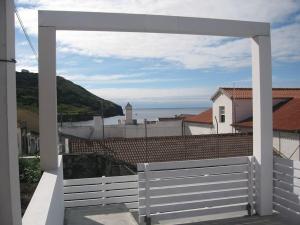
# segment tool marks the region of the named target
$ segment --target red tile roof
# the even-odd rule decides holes
[[[251,99],[252,97],[252,88],[226,88],[220,87],[217,92],[213,95],[211,99],[214,100],[220,93],[224,93],[226,95],[230,98],[241,99]],[[273,88],[272,94],[273,96],[273,98],[300,98],[300,88]]]
[[[203,123],[207,124],[211,124],[213,123],[212,118],[213,117],[212,114],[212,108],[209,109],[197,115],[191,116],[189,116],[185,117],[184,121],[186,122]]]
[[[207,135],[178,136],[166,137],[133,138],[118,138],[99,140],[91,140],[75,138],[69,138],[69,146],[71,155],[72,154],[93,153],[108,154],[116,160],[119,160],[134,165],[137,163],[150,162],[178,161],[183,160],[193,160],[213,158],[243,156],[252,155],[253,143],[252,134],[211,134]]]
[[[273,110],[273,129],[275,130],[292,131],[300,131],[300,98],[294,98],[283,103],[276,105]],[[252,117],[233,125],[239,127],[252,127]]]

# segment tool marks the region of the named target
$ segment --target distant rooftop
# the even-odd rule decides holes
[[[177,136],[169,137],[130,138],[116,138],[100,140],[93,140],[74,138],[69,138],[69,143],[70,153],[76,154],[89,153],[95,153],[104,154],[105,151],[109,151],[114,155],[115,159],[134,165],[137,163],[150,162],[178,161],[183,160],[195,160],[202,159],[226,157],[245,156],[252,155],[253,144],[251,134],[211,134],[209,135]]]
[[[217,91],[212,97],[211,100],[213,100],[222,93],[223,94],[227,95],[229,98],[240,99],[252,99],[252,88],[231,88],[233,87],[228,88],[224,87],[220,87]],[[272,94],[273,98],[300,98],[300,88],[273,88],[272,90]]]
[[[211,124],[213,123],[212,118],[213,117],[212,114],[212,108],[209,108],[209,109],[197,115],[192,116],[188,116],[183,120],[186,122],[198,123]]]
[[[279,103],[273,107],[273,129],[276,130],[294,131],[299,132],[300,130],[300,98],[294,98],[283,103]],[[251,117],[238,123],[234,124],[235,127],[247,127],[252,128],[253,124],[253,118]]]

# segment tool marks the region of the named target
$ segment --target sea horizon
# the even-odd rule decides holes
[[[153,108],[133,108],[133,119],[136,119],[138,123],[143,123],[145,119],[149,121],[155,121],[159,119],[160,118],[172,117],[177,116],[183,114],[195,115],[200,113],[204,111],[210,107],[171,107],[169,108],[155,107]],[[124,116],[116,116],[112,117],[104,118],[104,123],[105,125],[109,125],[118,124],[119,120],[123,121],[125,119],[125,115]],[[88,120],[90,121],[86,121],[72,122],[72,125],[79,125],[77,126],[83,125],[87,126],[89,125],[93,125],[93,120]],[[125,110],[124,109],[124,114],[125,114]],[[64,124],[68,124],[70,123],[66,123]]]

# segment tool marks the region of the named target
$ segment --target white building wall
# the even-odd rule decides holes
[[[300,142],[300,135],[299,133],[295,133],[280,131],[274,131],[273,134],[273,147],[278,151],[288,158],[292,157],[290,158],[293,160],[300,160],[300,148],[299,150]],[[240,128],[240,132],[252,132],[252,128],[242,128],[241,130]],[[293,152],[295,154],[292,156]]]
[[[58,156],[58,168],[54,170],[48,171],[44,171],[42,176],[29,204],[22,219],[22,225],[64,225],[64,208],[63,171],[63,167],[62,156]]]
[[[299,151],[300,151],[299,147],[300,143],[300,134],[298,133],[294,133],[278,131],[274,131],[273,136],[273,146],[279,151],[287,157],[292,159],[295,160],[300,160],[300,156]],[[294,154],[291,158],[291,156],[294,152]],[[295,151],[296,149],[296,153]]]
[[[173,121],[160,121],[155,124],[147,124],[147,133],[148,137],[163,136],[182,136],[182,130],[183,132],[182,125],[182,121],[180,120],[175,120]]]
[[[145,137],[145,124],[130,125],[121,124],[117,125],[104,125],[104,137],[106,138],[123,137],[128,138],[141,137]],[[182,136],[182,120],[176,120],[174,121],[160,121],[154,124],[146,124],[147,130],[147,137],[168,136]],[[60,131],[65,134],[85,138],[94,138],[92,134],[93,134],[94,128],[91,126],[76,126],[70,127],[64,127],[60,128]]]
[[[128,138],[139,137],[145,137],[146,133],[145,128],[147,131],[147,137],[169,136],[181,136],[182,134],[182,121],[178,120],[179,121],[161,121],[154,124],[147,124],[145,127],[145,124],[131,125],[126,125],[125,128],[125,132],[124,137]]]
[[[220,94],[215,100],[213,103],[213,124],[216,130],[217,130],[217,123],[218,125],[218,133],[233,133],[234,131],[233,127],[231,126],[232,122],[233,115],[232,106],[232,102],[230,98],[223,94]],[[219,121],[220,117],[219,112],[219,106],[225,106],[225,121],[226,122],[222,123]],[[218,124],[216,121],[217,118]]]
[[[218,121],[218,133],[234,133],[235,129],[231,126],[235,121],[238,122],[248,118],[252,116],[253,112],[252,107],[252,99],[237,99],[233,100],[227,96],[223,94],[221,94],[214,100],[213,105],[213,123],[216,130],[217,128],[215,118],[216,117]],[[219,107],[221,106],[225,106],[225,123],[220,123],[219,118],[220,118],[219,111]],[[285,99],[273,99],[273,106],[283,101],[285,101]]]
[[[60,126],[59,131],[65,134],[74,136],[84,138],[90,138],[94,129],[92,126],[71,126],[67,127],[61,127]]]
[[[214,134],[215,132],[215,130],[213,126],[208,124],[193,123],[185,122],[184,129],[185,135],[195,135],[210,134]]]
[[[102,117],[100,116],[95,116],[93,120],[94,124],[93,131],[90,138],[93,139],[102,139],[103,137],[103,124],[104,122]]]

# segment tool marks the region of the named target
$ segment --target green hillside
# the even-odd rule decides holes
[[[63,121],[74,121],[87,120],[91,119],[93,115],[102,115],[102,104],[103,106],[103,113],[104,117],[108,117],[120,115],[123,115],[122,107],[110,101],[100,98],[78,85],[62,77],[57,76],[57,98],[58,112],[59,120],[63,119]],[[17,94],[17,99],[18,109],[29,111],[36,113],[38,112],[38,74],[34,73],[26,72],[16,72]]]

